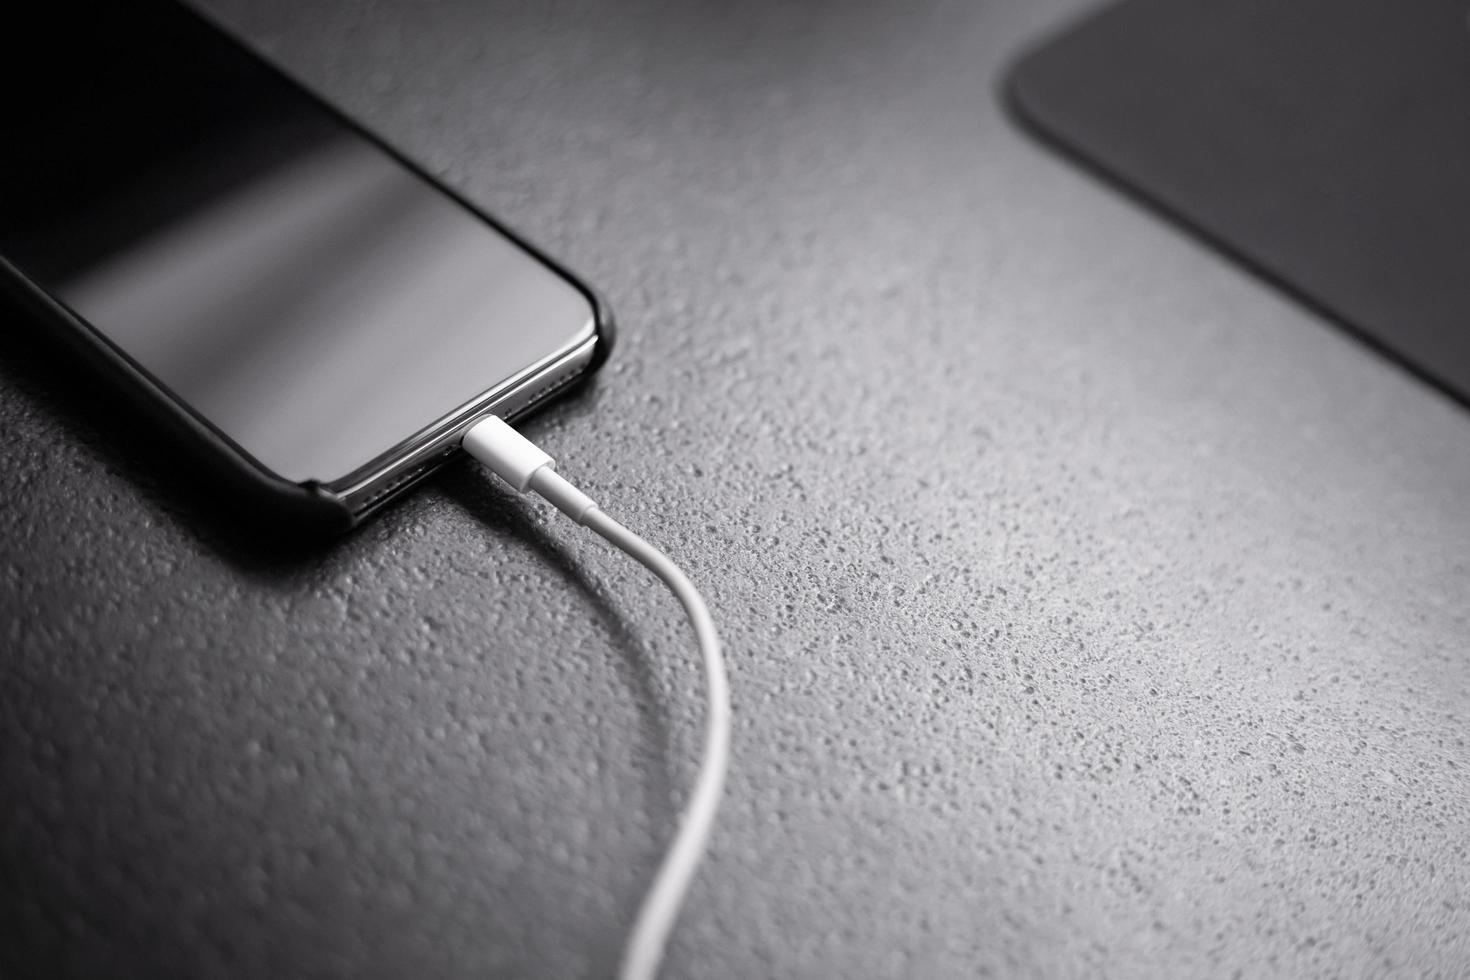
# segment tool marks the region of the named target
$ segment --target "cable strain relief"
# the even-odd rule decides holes
[[[579,524],[585,524],[587,515],[592,511],[599,509],[595,501],[558,474],[549,464],[540,468],[530,475],[527,488],[540,495],[568,517]]]

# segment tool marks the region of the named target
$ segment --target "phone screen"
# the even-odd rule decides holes
[[[0,153],[0,254],[180,401],[270,471],[293,482],[331,482],[354,472],[495,386],[587,341],[596,330],[593,305],[581,288],[414,171],[195,14],[169,3],[33,4],[29,13],[7,15],[5,144]]]

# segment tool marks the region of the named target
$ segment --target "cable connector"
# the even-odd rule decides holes
[[[599,509],[598,505],[589,497],[556,473],[554,459],[497,416],[488,416],[468,428],[462,440],[464,449],[520,493],[536,492],[577,523],[586,525],[589,512]]]
[[[534,474],[544,466],[555,466],[552,457],[528,440],[497,416],[488,416],[470,427],[462,438],[463,447],[499,477],[520,492],[525,493]]]

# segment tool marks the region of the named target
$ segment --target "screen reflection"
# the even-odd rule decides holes
[[[143,3],[63,23],[39,13],[29,29],[31,46],[64,48],[70,53],[14,123],[0,173],[0,252],[250,455],[289,481],[337,481],[504,380],[593,334],[593,308],[580,290],[181,8]]]

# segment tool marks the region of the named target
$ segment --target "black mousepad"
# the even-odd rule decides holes
[[[1459,400],[1470,406],[1470,35],[1466,0],[1130,0],[1101,12],[1025,58],[1010,75],[1010,97],[1019,114],[1048,137],[1323,311]]]

